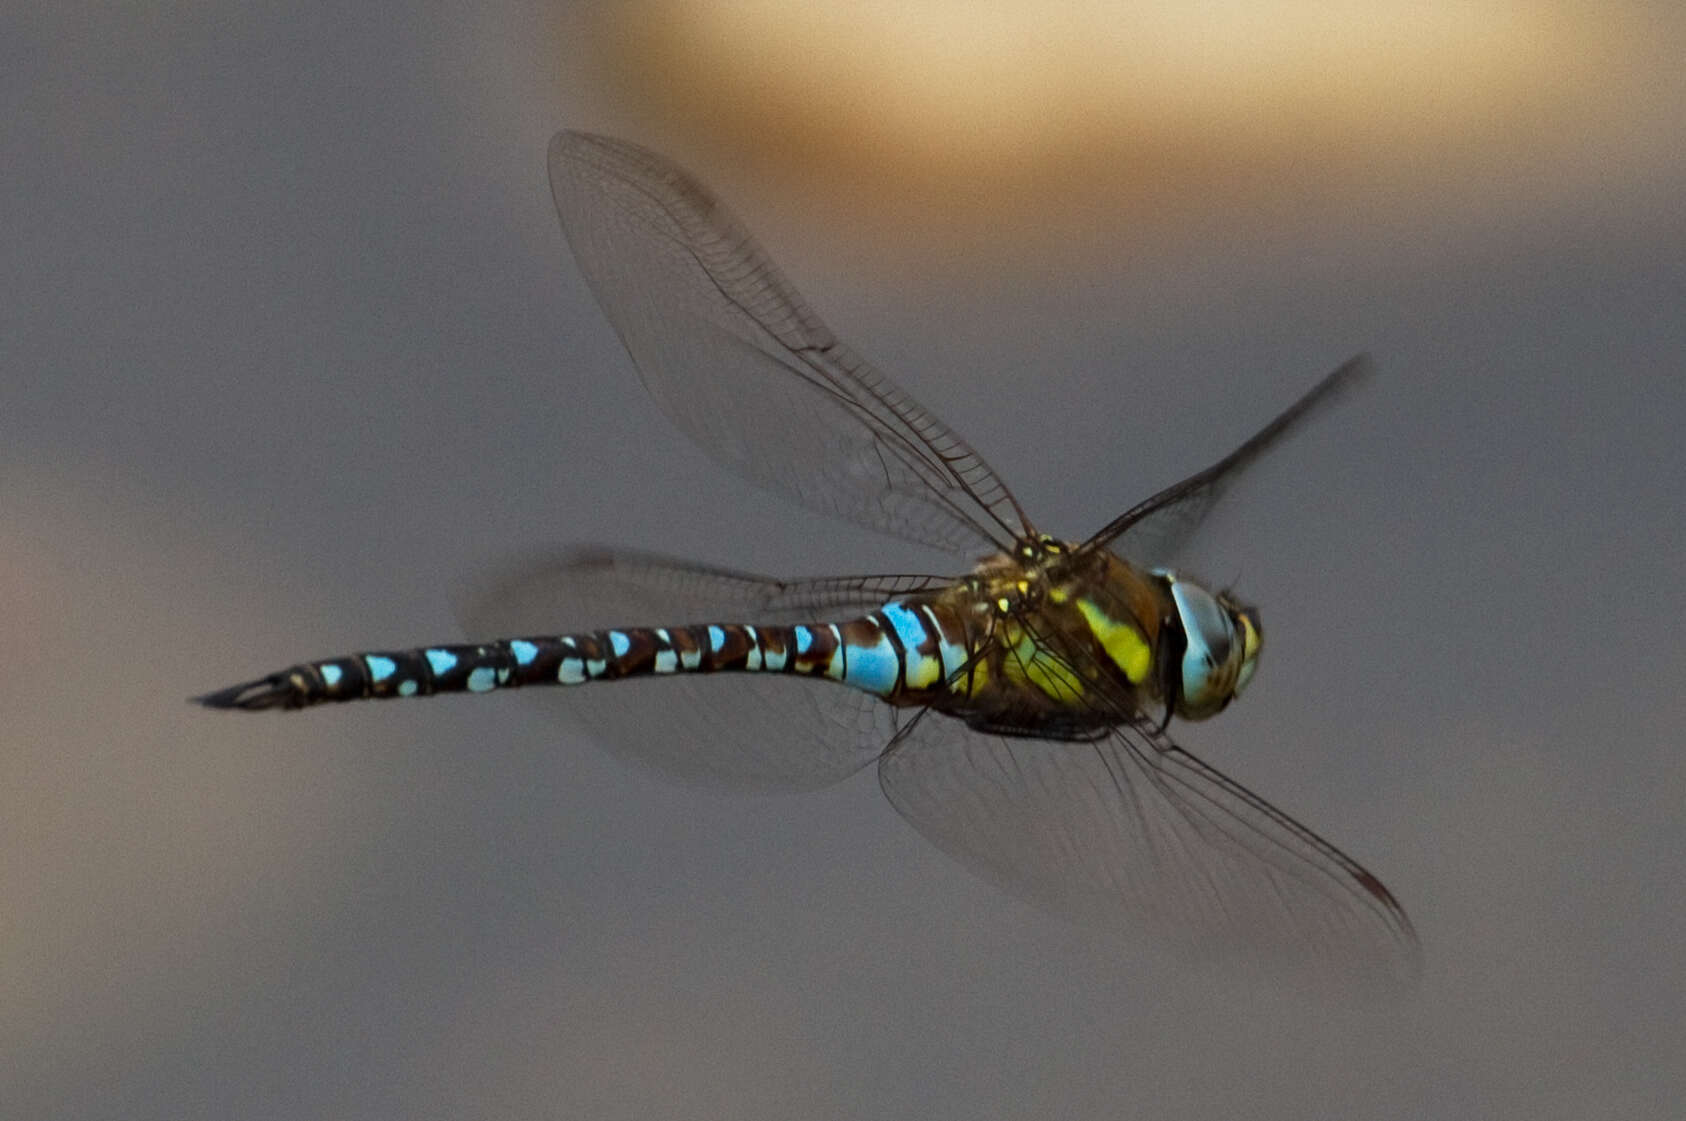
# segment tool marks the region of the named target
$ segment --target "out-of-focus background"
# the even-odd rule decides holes
[[[1617,3],[808,3],[23,3],[0,13],[0,802],[0,1113],[17,1118],[1675,1117],[1686,1094],[1686,763],[1682,763],[1686,365],[1686,20],[1671,4]],[[1203,537],[1201,568],[1262,604],[1270,650],[1245,702],[1182,740],[1347,848],[1393,887],[1422,930],[1426,974],[1413,996],[1377,1007],[1222,974],[1059,923],[998,894],[926,846],[885,804],[869,774],[821,795],[745,798],[678,788],[625,769],[514,697],[363,706],[267,719],[203,712],[183,698],[315,655],[458,638],[450,600],[499,557],[551,543],[597,540],[775,573],[931,569],[939,560],[787,507],[717,470],[653,409],[564,249],[545,182],[544,144],[563,125],[622,134],[673,155],[725,195],[831,323],[973,441],[1047,530],[1073,537],[1225,451],[1354,350],[1375,355],[1376,384],[1249,478]]]

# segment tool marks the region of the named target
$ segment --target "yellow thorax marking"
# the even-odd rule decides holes
[[[1140,630],[1132,623],[1115,619],[1088,598],[1078,598],[1077,603],[1090,629],[1109,657],[1133,684],[1141,684],[1147,677],[1151,663],[1151,648]]]
[[[1055,700],[1070,701],[1082,696],[1085,691],[1083,680],[1060,659],[1043,650],[1034,637],[1013,621],[1007,621],[1003,626],[1002,639],[1006,649],[1002,665],[1009,678],[1025,681]]]

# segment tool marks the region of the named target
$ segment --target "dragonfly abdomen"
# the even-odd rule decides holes
[[[932,608],[892,602],[871,614],[843,622],[796,625],[711,624],[656,628],[631,627],[557,636],[542,636],[362,653],[300,664],[266,677],[198,698],[207,707],[248,709],[293,708],[364,699],[389,699],[545,685],[574,685],[652,675],[738,671],[785,673],[822,677],[890,699],[904,693],[936,688],[965,661],[964,649],[945,636]]]

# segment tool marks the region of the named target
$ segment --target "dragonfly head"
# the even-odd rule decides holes
[[[1232,598],[1228,593],[1214,594],[1168,570],[1156,570],[1155,574],[1167,584],[1176,612],[1182,640],[1180,658],[1165,667],[1164,678],[1168,691],[1174,694],[1174,712],[1183,719],[1198,720],[1217,714],[1245,689],[1255,670],[1262,643],[1262,631],[1257,610]]]

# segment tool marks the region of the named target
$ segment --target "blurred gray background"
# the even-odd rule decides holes
[[[1134,4],[715,5],[86,3],[8,3],[0,30],[0,635],[0,1113],[12,1118],[1676,1117],[1686,1090],[1686,763],[1682,763],[1686,184],[1686,22],[1672,5],[1211,5],[1172,11]],[[1392,886],[1422,931],[1427,971],[1414,996],[1382,1007],[1312,997],[1267,978],[1224,976],[1044,917],[992,891],[927,846],[886,806],[869,774],[820,795],[746,798],[682,789],[622,768],[515,697],[361,706],[270,719],[201,712],[183,698],[313,656],[458,638],[450,599],[502,556],[551,543],[604,541],[782,574],[935,568],[941,560],[790,508],[717,470],[654,410],[565,252],[545,183],[544,144],[558,126],[614,131],[670,153],[723,193],[825,316],[989,457],[1045,529],[1073,537],[1227,450],[1352,351],[1370,350],[1381,377],[1239,487],[1200,544],[1203,571],[1262,605],[1270,649],[1245,701],[1182,741],[1341,844]]]

